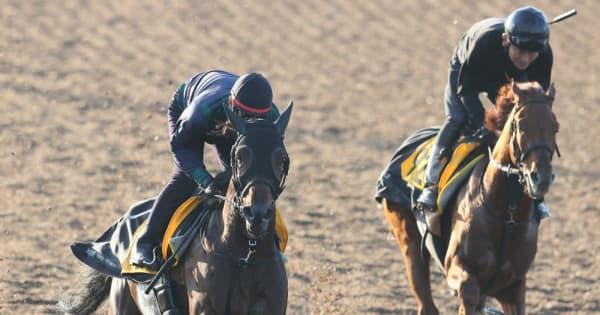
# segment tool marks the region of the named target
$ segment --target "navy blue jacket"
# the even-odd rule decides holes
[[[222,165],[226,167],[230,164],[230,152],[238,134],[232,131],[224,132],[224,125],[227,119],[223,108],[227,103],[231,88],[238,77],[234,74],[219,70],[197,74],[180,87],[177,92],[173,103],[169,110],[169,123],[173,126],[170,139],[171,150],[177,166],[201,185],[206,185],[212,178],[206,169],[203,159],[205,143],[215,145]],[[274,105],[273,110],[268,114],[267,119],[274,121],[280,114]]]

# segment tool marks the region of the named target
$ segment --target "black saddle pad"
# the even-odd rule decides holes
[[[154,201],[154,197],[137,203],[130,208],[126,213],[112,224],[99,238],[92,242],[75,243],[71,245],[72,252],[83,263],[96,270],[112,277],[121,278],[126,278],[138,282],[146,282],[150,280],[156,272],[145,268],[134,268],[128,260],[132,250],[135,250],[134,242],[137,240],[136,233],[140,228],[144,226],[149,217]],[[192,224],[200,214],[206,211],[197,211],[203,209],[203,203],[199,204],[182,221],[177,230],[170,239],[170,244],[180,245],[183,239],[187,237]],[[207,224],[208,220],[204,220],[204,224]],[[178,256],[184,255],[182,251]]]

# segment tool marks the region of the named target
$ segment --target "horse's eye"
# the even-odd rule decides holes
[[[237,170],[240,176],[246,173],[250,167],[250,166],[252,162],[252,151],[246,146],[241,146],[237,148],[235,155],[237,166]]]
[[[287,154],[283,148],[278,148],[273,152],[272,157],[272,165],[274,173],[277,178],[277,180],[281,180],[284,174],[287,163]]]
[[[518,123],[518,130],[520,134],[525,134],[526,130],[526,126],[525,122],[522,121]]]

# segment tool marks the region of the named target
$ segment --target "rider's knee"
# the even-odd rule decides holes
[[[467,120],[467,116],[465,112],[459,110],[455,110],[448,113],[447,115],[445,124],[450,125],[456,128],[460,128]]]

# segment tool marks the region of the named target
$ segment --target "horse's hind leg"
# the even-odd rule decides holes
[[[428,252],[423,253],[422,259],[420,249],[421,237],[414,216],[410,209],[403,208],[398,204],[384,199],[383,203],[384,214],[391,227],[392,232],[403,254],[408,280],[411,287],[418,301],[419,310],[418,314],[437,315],[439,313],[433,301],[430,284],[430,276],[429,267],[430,257]]]
[[[141,315],[133,298],[131,294],[132,291],[130,289],[129,284],[126,280],[113,278],[111,285],[110,295],[109,299],[110,303],[110,308],[108,314],[115,315]]]

